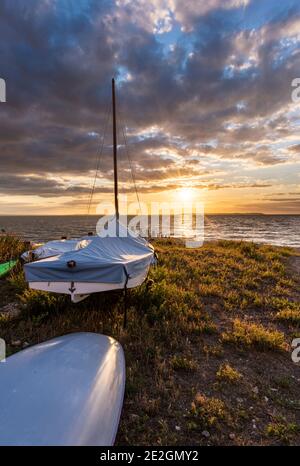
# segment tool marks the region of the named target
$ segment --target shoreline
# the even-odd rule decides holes
[[[180,226],[180,230],[174,231],[173,219],[170,220],[170,230],[164,232],[169,236],[173,237],[175,232],[177,236],[185,237],[197,235],[197,231],[200,237],[204,237],[205,242],[210,241],[225,240],[259,242],[266,244],[272,244],[276,246],[289,247],[300,247],[300,239],[299,235],[300,223],[300,216],[291,215],[279,216],[266,215],[260,216],[251,216],[243,215],[237,217],[233,215],[217,215],[212,217],[207,215],[204,226],[204,232],[201,228],[197,230],[195,225],[186,223]],[[71,238],[78,238],[90,231],[96,233],[96,220],[100,217],[96,216],[73,216],[71,215],[67,217],[61,216],[42,216],[4,217],[0,218],[0,228],[8,232],[13,232],[26,240],[30,240],[38,243],[53,240],[57,240],[64,236]],[[163,236],[162,225],[160,222],[160,229],[156,234],[156,230],[152,231],[149,222],[143,226],[147,227],[145,230],[148,237],[155,231],[155,235]]]
[[[287,244],[275,244],[271,242],[266,242],[254,241],[250,239],[240,239],[236,238],[234,239],[222,237],[223,238],[213,238],[204,240],[203,244],[197,247],[189,249],[196,249],[208,244],[215,243],[222,241],[226,242],[247,243],[256,244],[260,246],[268,246],[282,248],[291,248],[296,252],[300,252],[300,246],[295,246]],[[154,242],[158,240],[173,241],[177,241],[183,243],[187,241],[191,241],[195,238],[191,237],[177,236],[160,236],[154,237],[144,236],[144,238],[150,242]],[[4,238],[7,236],[13,236],[25,242],[29,242],[33,245],[38,244],[43,244],[49,241],[55,240],[59,240],[62,238],[54,238],[41,241],[38,242],[34,240],[30,239],[23,240],[21,236],[17,233],[11,232],[0,232],[0,238]],[[66,239],[80,239],[81,235],[75,237],[71,236]]]
[[[205,215],[212,216],[269,216],[300,216],[300,213],[272,213],[252,212],[254,213],[248,212],[232,212],[224,213],[216,212],[214,213],[210,212],[206,212]],[[44,215],[38,214],[29,215],[19,214],[0,214],[0,218],[2,217],[99,217],[99,214],[89,214],[88,216],[84,213],[80,214],[74,214],[45,214]],[[132,217],[135,215],[128,215],[128,217]]]

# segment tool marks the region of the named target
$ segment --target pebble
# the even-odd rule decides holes
[[[264,397],[265,402],[268,402],[269,400],[269,398],[265,396]]]
[[[210,433],[208,431],[204,430],[203,432],[202,430],[202,435],[207,438],[210,437]]]
[[[179,426],[175,426],[175,430],[177,431],[181,431],[181,427]]]
[[[235,434],[234,433],[230,433],[229,436],[230,439],[233,440],[235,439]]]

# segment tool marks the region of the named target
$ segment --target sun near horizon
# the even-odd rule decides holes
[[[6,85],[6,99],[0,103],[0,215],[56,215],[95,214],[98,203],[113,201],[113,186],[111,78],[115,76],[119,191],[126,194],[132,202],[143,202],[149,206],[152,202],[203,202],[206,213],[233,213],[300,214],[300,137],[299,133],[300,69],[300,15],[299,2],[288,0],[285,4],[255,0],[198,2],[159,1],[151,2],[136,1],[100,2],[65,0],[58,3],[44,2],[32,13],[29,2],[22,5],[5,2],[0,16],[19,25],[18,29],[0,28],[1,43],[8,44],[0,70],[0,78]]]

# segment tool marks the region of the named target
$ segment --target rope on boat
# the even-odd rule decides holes
[[[100,149],[97,156],[96,163],[96,167],[94,179],[91,187],[88,204],[88,208],[87,215],[89,215],[93,197],[95,189],[96,183],[97,178],[100,166],[100,161],[102,157],[104,146],[105,136],[107,131],[111,113],[111,110],[109,106],[109,110],[106,112],[107,116],[106,122],[104,128],[103,136],[102,137],[102,141],[100,145]]]
[[[89,198],[88,203],[87,216],[89,215],[95,190],[98,174],[100,167],[100,162],[102,157],[104,146],[105,139],[111,114],[111,109],[109,106],[109,110],[106,112],[107,116],[99,152],[98,153],[96,161],[96,168],[94,178],[91,186]],[[128,139],[126,129],[126,127],[121,119],[120,112],[118,112],[118,119],[119,119],[124,141],[125,150],[129,164],[131,177],[134,187],[135,193],[138,203],[140,214],[142,214],[141,204],[137,186],[134,168],[132,160],[129,149]]]
[[[127,325],[127,288],[128,281],[130,277],[125,266],[123,267],[124,269],[125,275],[126,277],[124,285],[124,313],[123,328],[125,329]]]
[[[137,187],[136,182],[134,170],[128,146],[126,128],[124,124],[122,123],[122,119],[121,122],[121,127],[123,135],[124,140],[124,144],[126,152],[130,167],[131,176],[135,191],[136,196],[138,201],[139,206],[140,214],[142,214],[141,205]]]

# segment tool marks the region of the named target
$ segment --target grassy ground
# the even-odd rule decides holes
[[[20,268],[0,282],[1,307],[17,301],[22,310],[18,317],[0,316],[0,336],[7,341],[10,353],[32,344],[69,332],[84,331],[100,332],[116,337],[124,346],[127,368],[126,395],[117,441],[121,445],[231,445],[300,444],[300,401],[299,397],[300,367],[291,361],[291,340],[300,335],[300,284],[297,272],[300,258],[297,252],[287,249],[238,242],[220,241],[195,250],[188,250],[180,242],[173,240],[158,240],[154,243],[159,256],[159,265],[151,271],[150,278],[145,284],[129,293],[128,325],[125,331],[122,327],[123,317],[122,292],[112,292],[95,295],[76,305],[70,303],[69,298],[27,290]],[[0,240],[0,251],[6,248]]]

